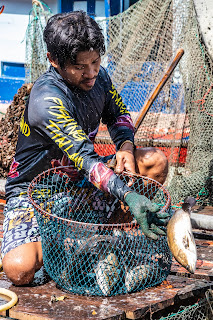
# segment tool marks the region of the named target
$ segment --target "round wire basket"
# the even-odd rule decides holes
[[[113,196],[102,192],[84,178],[78,181],[73,181],[65,171],[64,167],[57,167],[39,174],[31,183],[28,189],[28,196],[34,207],[41,235],[44,265],[47,272],[60,288],[71,293],[83,295],[109,296],[134,292],[159,284],[166,278],[170,271],[172,257],[167,242],[166,236],[160,236],[157,241],[151,240],[144,235],[141,229],[134,219],[127,206]],[[144,177],[124,173],[119,176],[126,183],[132,182],[131,188],[135,191],[144,195],[160,206],[160,212],[170,211],[170,196],[167,190],[157,181]]]

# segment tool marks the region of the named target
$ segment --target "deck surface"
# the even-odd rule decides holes
[[[8,280],[4,272],[0,272],[0,287],[12,290],[18,295],[19,300],[16,306],[5,312],[0,312],[0,315],[7,318],[26,320],[47,320],[58,319],[71,320],[93,319],[97,320],[102,319],[114,320],[125,319],[145,319],[145,316],[154,314],[174,305],[180,305],[192,298],[197,299],[204,296],[205,291],[213,286],[213,236],[211,232],[194,230],[198,253],[197,269],[194,275],[190,274],[176,262],[173,261],[171,272],[167,279],[159,286],[147,289],[140,292],[112,297],[90,297],[74,295],[66,293],[58,289],[55,283],[44,274],[43,267],[37,274],[34,282],[31,286],[16,287]],[[0,201],[0,237],[2,237],[2,229],[3,217],[2,212],[4,205],[4,201]],[[204,214],[213,215],[213,208],[209,207],[197,211]],[[61,300],[56,301],[59,296]]]

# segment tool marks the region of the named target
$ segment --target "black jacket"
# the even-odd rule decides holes
[[[98,154],[94,152],[93,141],[97,132],[101,118],[103,123],[107,124],[110,135],[117,148],[126,140],[134,141],[133,127],[129,113],[124,105],[120,96],[114,87],[105,69],[101,67],[94,86],[90,91],[84,91],[75,87],[70,87],[55,69],[51,66],[48,71],[41,76],[35,83],[31,91],[30,96],[20,123],[20,127],[15,158],[8,176],[6,187],[6,197],[16,196],[22,193],[26,193],[29,184],[33,178],[43,171],[54,166],[54,163],[61,161],[64,155],[89,179],[90,171],[94,168],[96,164],[102,162],[102,158]]]

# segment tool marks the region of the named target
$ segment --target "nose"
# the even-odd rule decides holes
[[[97,71],[95,66],[93,65],[89,65],[85,67],[83,72],[82,75],[84,78],[88,78],[90,79],[94,78],[97,74]]]

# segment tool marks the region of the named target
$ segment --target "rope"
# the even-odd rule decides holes
[[[213,297],[213,290],[210,289],[205,292],[206,299],[209,305],[212,315],[213,315],[213,311],[211,299]],[[211,298],[210,297],[211,294]]]
[[[44,11],[44,8],[40,1],[36,0],[32,0],[32,5],[36,5],[41,7],[42,11]]]

